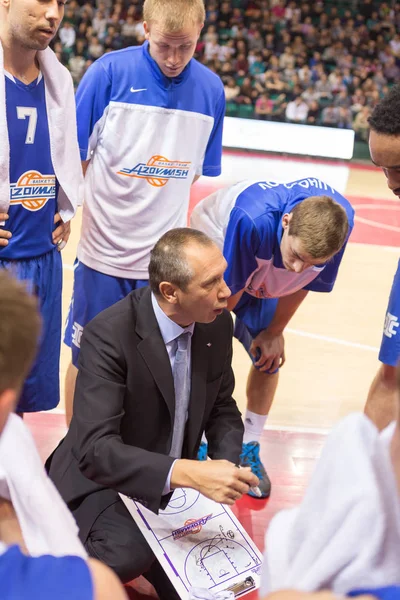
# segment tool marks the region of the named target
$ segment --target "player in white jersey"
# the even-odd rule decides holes
[[[82,330],[88,321],[138,287],[147,285],[150,250],[162,234],[171,229],[186,226],[191,184],[201,175],[216,176],[221,173],[222,127],[225,109],[225,95],[220,78],[192,57],[205,19],[204,0],[146,0],[144,4],[144,27],[147,39],[144,45],[107,54],[93,64],[83,78],[77,91],[78,139],[86,172],[82,232],[77,254],[73,295],[64,340],[72,348],[72,362],[68,370],[66,382],[67,421],[70,421]]]
[[[0,0],[0,269],[9,269],[20,279],[26,281],[29,289],[38,297],[44,325],[37,359],[24,385],[17,409],[19,413],[52,409],[59,403],[59,362],[61,339],[61,309],[62,263],[59,251],[67,242],[70,230],[69,221],[74,215],[83,181],[80,164],[76,130],[74,92],[70,74],[47,46],[56,34],[64,13],[64,0]]]
[[[285,361],[284,330],[309,291],[328,292],[332,290],[348,237],[353,227],[354,212],[349,202],[329,185],[315,178],[306,179],[283,184],[267,181],[244,181],[217,192],[201,201],[195,208],[191,217],[191,225],[214,239],[223,251],[228,266],[224,278],[232,293],[227,306],[236,313],[234,334],[245,347],[253,362],[249,375],[247,387],[248,406],[245,416],[245,430],[241,460],[241,465],[250,466],[260,481],[259,488],[263,497],[269,496],[271,485],[259,455],[259,440],[277,388],[279,372]],[[250,495],[259,496],[251,491]]]
[[[379,429],[383,429],[396,417],[397,401],[396,367],[400,358],[400,260],[393,282],[384,323],[379,359],[382,363],[371,385],[365,408],[365,412],[375,423]],[[369,146],[371,158],[374,164],[382,168],[387,179],[387,185],[396,196],[400,198],[400,86],[394,86],[384,99],[375,107],[369,120],[370,128]]]

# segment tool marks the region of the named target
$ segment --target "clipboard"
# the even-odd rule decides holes
[[[182,600],[187,600],[191,588],[205,588],[214,594],[224,591],[232,591],[235,597],[240,597],[258,588],[260,584],[262,557],[261,553],[228,506],[209,500],[193,489],[182,488],[175,491],[166,509],[156,515],[137,502],[121,494],[121,498],[158,559]]]

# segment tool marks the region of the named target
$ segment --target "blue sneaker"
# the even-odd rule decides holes
[[[249,489],[248,495],[257,498],[266,498],[270,496],[271,490],[271,483],[266,471],[261,461],[259,453],[260,451],[260,443],[253,441],[242,445],[242,452],[240,456],[240,465],[244,467],[251,467],[251,472],[258,477],[259,481],[258,487],[260,491],[260,495]]]
[[[202,461],[208,460],[207,459],[207,454],[208,446],[206,442],[201,441],[198,452],[197,456],[197,460]]]

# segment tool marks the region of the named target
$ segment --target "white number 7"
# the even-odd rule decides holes
[[[23,107],[17,106],[17,115],[18,119],[24,119],[29,118],[27,133],[25,141],[26,144],[34,144],[37,122],[37,109],[34,107]]]

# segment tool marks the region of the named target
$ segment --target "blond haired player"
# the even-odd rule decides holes
[[[151,249],[165,231],[186,225],[191,184],[201,175],[216,176],[221,173],[222,127],[225,108],[224,90],[219,77],[192,58],[205,18],[203,0],[146,0],[144,4],[144,27],[147,41],[140,47],[134,47],[107,54],[93,64],[84,77],[77,91],[78,134],[82,159],[86,170],[82,233],[77,254],[73,296],[64,340],[72,348],[72,363],[68,371],[66,384],[67,420],[70,418],[82,330],[89,320],[136,288],[147,285],[149,256]]]
[[[348,237],[352,231],[354,212],[349,202],[330,186],[318,179],[306,179],[283,184],[266,181],[242,182],[212,194],[197,205],[192,214],[191,225],[204,232],[220,246],[228,263],[225,279],[232,293],[227,306],[236,313],[235,335],[245,347],[253,361],[247,384],[248,403],[245,418],[245,430],[241,460],[242,465],[250,466],[260,481],[259,488],[263,497],[269,496],[271,484],[259,455],[259,440],[277,388],[279,371],[285,360],[283,331],[309,291],[328,292],[332,290]]]

